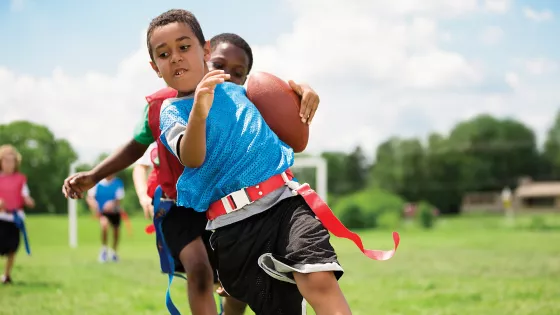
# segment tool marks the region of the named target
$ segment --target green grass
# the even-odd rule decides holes
[[[350,241],[332,238],[346,272],[340,283],[355,315],[385,314],[468,315],[476,314],[489,315],[560,314],[560,286],[558,282],[560,274],[560,216],[549,215],[536,223],[540,230],[530,229],[535,220],[528,217],[518,218],[517,224],[527,228],[509,227],[504,224],[502,217],[477,216],[440,220],[433,231],[422,231],[409,226],[401,227],[401,246],[396,256],[390,261],[382,262],[367,260]],[[67,220],[61,217],[32,216],[27,220],[33,255],[28,258],[21,249],[13,275],[16,282],[13,286],[0,286],[0,314],[84,314],[88,315],[127,314],[166,314],[164,299],[167,277],[159,272],[158,260],[152,236],[144,235],[143,230],[146,221],[139,218],[133,220],[134,236],[123,236],[120,263],[100,265],[96,260],[99,248],[98,227],[94,220],[86,217],[80,219],[78,249],[70,250],[67,244]],[[362,231],[366,248],[387,249],[390,245],[390,231]],[[189,314],[182,281],[177,279],[173,287],[173,299],[184,314]],[[543,220],[548,228],[542,229]]]

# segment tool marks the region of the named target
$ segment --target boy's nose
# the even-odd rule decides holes
[[[178,55],[172,56],[172,60],[171,58],[172,63],[176,63],[184,61],[183,60],[182,56]]]

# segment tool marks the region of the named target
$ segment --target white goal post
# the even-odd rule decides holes
[[[77,216],[77,199],[68,198],[68,204],[69,236],[69,244],[70,248],[76,248],[78,245],[78,232],[77,227],[78,229]],[[77,162],[70,165],[70,175],[74,174],[76,170]]]
[[[325,202],[327,201],[328,190],[327,183],[327,164],[325,159],[321,157],[296,157],[294,162],[293,169],[304,168],[315,168],[316,178],[316,183],[309,183],[310,185]],[[299,183],[303,184],[302,182]]]
[[[323,200],[327,201],[327,164],[325,159],[321,157],[296,157],[292,169],[305,168],[315,168],[316,178],[316,183],[309,183],[311,186]],[[77,199],[68,198],[68,202],[69,244],[70,248],[77,248],[78,244]],[[73,163],[70,167],[70,175],[75,174],[77,163]]]

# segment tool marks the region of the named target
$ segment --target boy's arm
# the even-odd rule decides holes
[[[199,167],[204,161],[206,150],[206,119],[194,119],[181,107],[170,104],[162,108],[160,116],[161,126],[161,134],[160,139],[163,145],[185,166],[192,168]]]
[[[87,192],[86,202],[90,210],[95,217],[97,215],[99,211],[99,207],[96,200],[95,199],[96,188],[95,186]]]
[[[77,173],[72,175],[65,180],[63,186],[63,193],[66,198],[81,198],[83,193],[94,186],[98,182],[109,175],[121,171],[131,165],[142,156],[148,147],[154,140],[148,122],[148,104],[145,108],[142,121],[138,124],[135,130],[134,138],[104,160],[93,169],[89,171]]]
[[[30,192],[27,184],[26,182],[22,188],[22,193],[21,191],[22,196],[24,199],[25,206],[26,206],[29,208],[33,208],[35,207],[35,203],[33,199],[30,195]]]
[[[171,103],[161,107],[160,116],[160,128],[162,131],[162,143],[165,139],[167,149],[174,153],[182,164],[190,168],[195,168],[199,167],[204,163],[206,155],[206,120],[208,116],[214,100],[214,92],[216,85],[224,82],[230,79],[230,75],[221,70],[214,70],[207,73],[199,83],[194,93],[194,102],[192,108],[188,114],[183,107],[179,108]]]
[[[117,190],[116,194],[116,198],[114,201],[114,209],[119,209],[123,200],[125,196],[125,192],[124,185],[121,180],[120,185],[120,186]]]
[[[136,164],[133,170],[133,174],[132,175],[135,188],[139,201],[144,213],[146,219],[149,219],[153,210],[152,209],[152,200],[149,196],[147,192],[147,177],[149,166],[141,164]]]

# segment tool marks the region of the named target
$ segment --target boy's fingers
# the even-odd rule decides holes
[[[302,92],[301,86],[300,86],[293,81],[294,80],[289,80],[288,83],[290,87],[291,87],[293,91],[301,97],[303,93]]]
[[[311,111],[307,122],[309,126],[310,123],[311,124],[313,118],[317,110],[319,101],[317,100],[319,99],[315,99],[313,103],[312,101],[312,111]]]
[[[225,78],[221,77],[216,77],[207,79],[201,86],[203,88],[208,88],[213,90],[217,84],[223,83],[225,80]]]
[[[307,115],[303,117],[306,118],[307,118],[307,124],[309,125],[311,122],[317,110],[319,102],[318,97],[315,95],[314,95],[310,96],[310,97],[308,109],[310,110],[306,113]]]
[[[303,122],[305,122],[304,120],[308,117],[310,110],[310,108],[309,108],[311,104],[310,101],[310,94],[306,92],[304,92],[301,102],[300,111],[300,117],[301,117]]]
[[[203,81],[208,78],[215,75],[223,74],[226,72],[223,70],[212,70],[214,71],[210,71],[203,77],[202,81]]]

